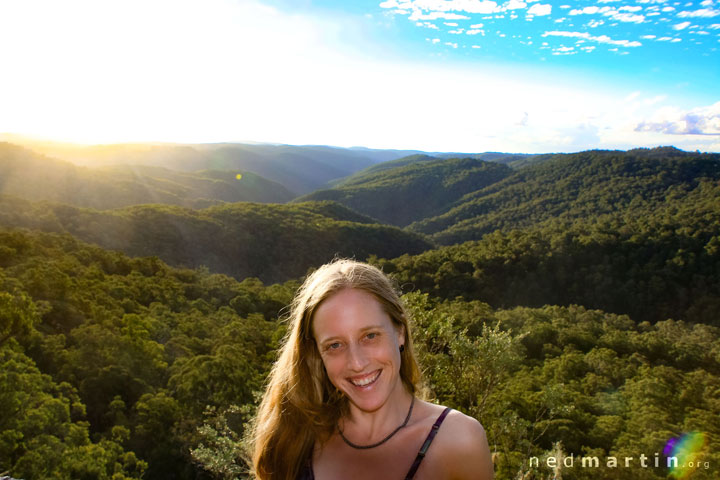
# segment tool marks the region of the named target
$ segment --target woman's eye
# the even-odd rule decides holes
[[[373,332],[367,334],[366,338],[371,339],[373,339],[377,337],[378,335],[377,333]]]
[[[334,342],[328,345],[327,344],[326,350],[337,350],[342,345],[338,342]]]

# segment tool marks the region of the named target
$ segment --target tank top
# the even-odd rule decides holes
[[[405,478],[405,480],[412,480],[427,452],[440,427],[448,413],[451,411],[451,407],[446,407],[445,409],[437,419],[433,425],[418,453]],[[310,459],[300,473],[297,480],[315,480],[311,459]]]

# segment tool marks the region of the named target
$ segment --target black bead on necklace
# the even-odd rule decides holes
[[[338,426],[339,433],[343,441],[348,445],[353,448],[358,449],[369,449],[374,448],[383,444],[391,438],[401,429],[406,426],[411,416],[414,404],[415,398],[413,395],[411,402],[407,415],[403,423],[399,426],[383,439],[375,443],[368,445],[358,445],[353,443],[345,437],[342,430]]]

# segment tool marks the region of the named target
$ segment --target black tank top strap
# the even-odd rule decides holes
[[[448,413],[453,409],[448,406],[440,415],[432,426],[431,430],[426,438],[404,480],[411,480],[414,476],[426,454],[426,453],[430,446],[440,427]]]

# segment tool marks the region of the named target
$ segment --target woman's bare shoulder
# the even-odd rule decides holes
[[[484,428],[477,420],[453,409],[447,416],[440,429],[437,436],[438,445],[433,447],[438,449],[450,475],[449,478],[460,480],[468,479],[481,480],[491,480],[493,476],[493,465],[486,434]]]

